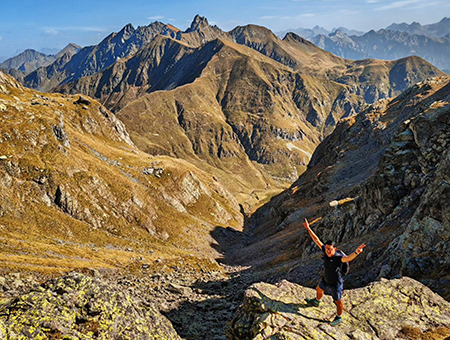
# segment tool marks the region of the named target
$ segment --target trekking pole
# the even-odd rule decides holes
[[[314,221],[309,222],[309,225],[312,225],[320,221],[321,219],[322,221],[322,217],[319,217],[313,220]]]

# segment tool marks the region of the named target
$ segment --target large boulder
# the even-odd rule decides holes
[[[425,333],[428,339],[446,339],[450,334],[450,303],[420,283],[410,278],[405,277],[400,279],[377,281],[366,287],[345,291],[343,299],[345,311],[343,315],[343,323],[333,327],[329,322],[335,315],[336,308],[330,296],[324,296],[320,307],[309,307],[305,302],[305,298],[315,297],[315,290],[298,285],[285,280],[275,285],[264,283],[256,283],[246,290],[243,303],[237,311],[227,330],[227,337],[232,340],[263,339],[409,339],[423,338]]]
[[[73,273],[50,281],[10,300],[0,302],[0,339],[134,339],[181,339],[176,332],[167,318],[162,315],[155,307],[136,296],[131,296],[117,288],[118,286],[99,278],[94,278],[78,273]]]

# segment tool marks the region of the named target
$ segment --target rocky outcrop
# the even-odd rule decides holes
[[[137,296],[131,296],[114,285],[98,278],[94,278],[77,273],[73,273],[66,276],[51,280],[46,283],[34,288],[29,292],[0,303],[0,339],[74,338],[79,339],[90,339],[94,338],[111,339],[117,338],[126,339],[181,339],[176,332],[167,318],[162,315],[155,307]]]
[[[136,258],[130,266],[119,271],[83,269],[55,278],[50,279],[44,275],[35,273],[3,273],[0,277],[0,330],[5,333],[5,321],[12,325],[13,321],[13,309],[20,305],[19,301],[28,301],[31,296],[35,298],[21,316],[20,323],[24,326],[31,324],[24,318],[40,307],[45,307],[38,311],[38,316],[32,318],[33,323],[39,317],[45,318],[54,316],[58,324],[71,313],[85,316],[85,325],[68,323],[83,335],[79,329],[86,330],[86,326],[101,322],[100,317],[104,322],[106,316],[114,316],[117,323],[130,320],[134,316],[122,308],[128,306],[128,310],[133,309],[141,316],[150,314],[154,318],[141,329],[144,333],[156,327],[161,333],[166,330],[169,336],[172,331],[167,323],[168,319],[179,336],[184,339],[209,340],[225,340],[225,329],[227,322],[231,320],[234,312],[241,303],[244,290],[252,282],[236,273],[243,268],[229,268],[229,276],[223,271],[226,267],[211,266],[214,262],[208,259],[199,260],[192,266],[183,259],[168,266],[165,260],[159,259],[155,262],[150,262],[148,258]],[[100,315],[90,315],[89,307],[111,297],[112,303],[107,302]],[[132,339],[155,339],[156,331]],[[51,295],[47,304],[41,305],[42,298]],[[92,335],[91,339],[96,338],[112,339],[111,335],[103,337]],[[72,333],[74,329],[64,328],[59,338],[63,338],[64,330]],[[131,324],[130,330],[134,329],[140,325]],[[46,334],[49,329],[39,328]],[[67,293],[58,288],[64,286]],[[112,304],[118,308],[111,311]],[[64,311],[61,316],[58,308]],[[51,303],[55,308],[49,308]]]
[[[277,284],[257,283],[246,290],[243,303],[236,313],[228,328],[227,336],[229,340],[296,339],[385,339],[446,339],[450,334],[450,303],[423,285],[409,278],[405,277],[401,279],[376,281],[367,287],[344,291],[344,306],[343,323],[333,326],[328,323],[334,317],[336,309],[331,297],[325,295],[319,307],[310,307],[305,302],[305,298],[315,297],[315,291],[284,280]]]
[[[13,78],[4,74],[5,73],[0,72],[0,93],[7,95],[11,93],[8,89],[8,88],[12,88],[17,89],[23,92],[23,88],[21,84]]]

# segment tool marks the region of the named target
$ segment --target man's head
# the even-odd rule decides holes
[[[337,248],[335,247],[335,243],[332,241],[330,240],[325,243],[325,252],[328,257],[333,257],[335,254]]]

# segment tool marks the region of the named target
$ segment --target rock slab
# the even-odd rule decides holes
[[[410,278],[405,277],[400,279],[382,280],[365,287],[345,291],[343,299],[345,310],[342,323],[336,326],[330,325],[329,320],[333,320],[336,308],[331,297],[325,295],[319,308],[306,306],[305,299],[315,297],[315,290],[298,285],[285,280],[275,285],[264,283],[253,284],[245,293],[244,301],[227,328],[227,338],[232,340],[295,339],[420,339],[427,333],[427,339],[447,339],[450,335],[450,303],[420,283]]]
[[[65,276],[52,280],[10,300],[0,302],[0,339],[131,339],[162,339],[181,340],[169,320],[165,317],[153,306],[134,296],[127,294],[111,284],[99,278],[94,278],[78,273],[72,273]]]

